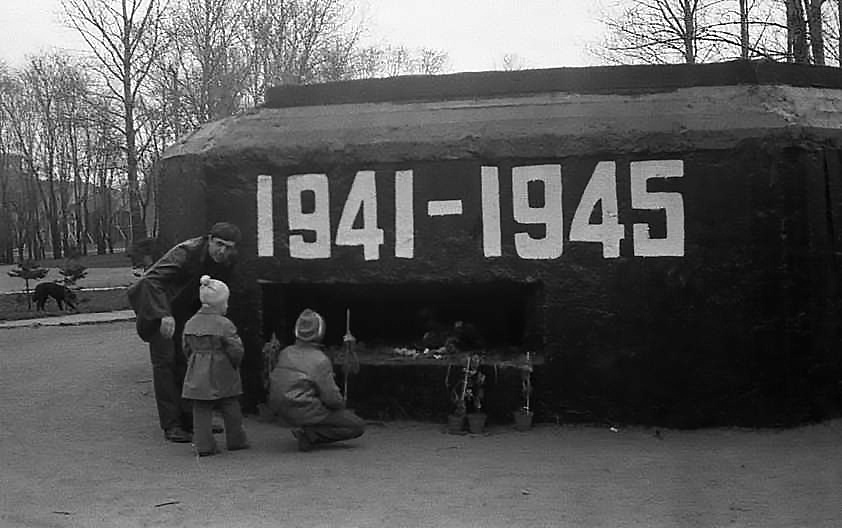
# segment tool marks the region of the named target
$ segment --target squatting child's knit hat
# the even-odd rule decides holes
[[[214,307],[221,307],[227,303],[229,296],[229,289],[224,282],[214,279],[207,275],[203,275],[200,280],[199,297],[203,305]]]
[[[303,341],[312,342],[321,342],[325,334],[325,322],[322,316],[316,312],[310,309],[305,309],[299,316],[296,322],[294,331],[295,337]]]

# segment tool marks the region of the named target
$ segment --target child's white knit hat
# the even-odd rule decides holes
[[[203,275],[200,280],[199,297],[203,305],[214,306],[219,306],[227,302],[229,295],[229,288],[224,282],[214,279],[207,275]]]

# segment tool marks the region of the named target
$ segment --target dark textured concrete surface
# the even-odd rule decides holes
[[[735,64],[715,68],[661,67],[590,71],[613,78],[602,90],[547,85],[536,72],[460,77],[457,92],[446,78],[439,96],[385,103],[376,97],[306,106],[331,95],[324,86],[272,92],[271,106],[207,125],[169,150],[159,164],[162,236],[178,241],[220,220],[236,222],[245,232],[241,253],[243,280],[232,297],[232,314],[247,342],[244,376],[250,402],[261,401],[259,345],[274,331],[285,341],[297,311],[306,305],[326,312],[333,344],[342,337],[345,309],[351,309],[361,338],[396,346],[418,338],[417,312],[430,305],[447,320],[470,319],[498,346],[540,350],[548,359],[547,416],[573,409],[601,419],[694,427],[713,424],[778,424],[825,418],[840,411],[838,256],[842,194],[840,171],[842,92],[828,71],[819,68],[795,83],[791,67],[767,65],[753,78]],[[682,197],[684,236],[680,255],[636,255],[632,223],[649,223],[652,238],[664,237],[669,228],[663,211],[632,207],[630,173],[633,162],[651,160],[680,160],[684,176],[649,182],[648,193],[668,192]],[[524,199],[530,208],[544,207],[548,189],[530,183],[520,198],[512,186],[514,167],[545,164],[561,166],[564,254],[524,259],[515,245],[516,236],[545,237],[544,228],[515,217],[514,201]],[[600,243],[570,241],[571,221],[599,162],[615,163],[619,222],[626,226],[618,257],[605,257]],[[375,170],[377,224],[384,232],[377,259],[364,259],[362,247],[336,245],[334,237],[358,171]],[[294,258],[290,250],[294,235],[312,241],[313,231],[290,225],[287,206],[298,199],[304,214],[317,212],[330,218],[329,258]],[[500,255],[483,255],[482,166],[497,167],[500,186]],[[398,258],[396,171],[413,170],[414,255]],[[272,256],[258,256],[258,175],[272,177]],[[325,174],[330,197],[324,212],[313,192],[287,193],[291,175]],[[426,216],[429,202],[460,198],[460,214],[447,217]],[[437,79],[406,79],[401,86],[434,90]],[[285,105],[276,99],[292,92],[302,106]],[[623,72],[632,72],[627,90],[622,85]],[[600,222],[598,206],[591,221]]]

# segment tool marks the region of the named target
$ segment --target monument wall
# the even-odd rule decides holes
[[[304,306],[317,309],[328,317],[328,344],[341,344],[347,310],[351,310],[354,335],[362,342],[398,347],[415,345],[433,318],[444,325],[463,320],[476,327],[485,349],[516,355],[530,349],[543,357],[539,400],[544,418],[586,416],[590,419],[689,426],[732,423],[766,425],[824,418],[839,412],[840,398],[838,255],[842,201],[840,162],[842,91],[835,69],[769,64],[729,63],[691,66],[577,68],[386,79],[271,89],[264,107],[205,126],[171,148],[159,163],[162,237],[174,241],[198,234],[220,219],[237,223],[245,232],[240,254],[242,283],[234,286],[231,314],[246,339],[245,396],[253,404],[262,399],[260,346],[272,333],[289,342],[293,319]]]

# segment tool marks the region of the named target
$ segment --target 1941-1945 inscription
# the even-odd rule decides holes
[[[293,174],[286,178],[286,198],[279,201],[286,205],[289,259],[330,259],[334,246],[358,246],[366,262],[380,260],[385,236],[378,213],[378,200],[393,199],[394,217],[394,257],[408,259],[416,257],[416,225],[420,218],[458,216],[463,215],[465,200],[480,200],[482,227],[482,249],[485,259],[502,256],[503,218],[512,218],[516,226],[513,241],[516,255],[522,259],[545,260],[561,258],[567,243],[601,243],[603,258],[620,257],[620,241],[626,237],[626,228],[620,221],[616,161],[602,161],[597,163],[582,193],[568,226],[563,225],[564,165],[560,163],[517,166],[511,168],[511,181],[504,187],[511,190],[511,196],[501,201],[501,175],[497,166],[482,166],[475,176],[480,179],[480,196],[463,196],[425,201],[427,206],[418,211],[414,197],[416,181],[413,170],[392,170],[394,197],[379,196],[376,174],[373,170],[356,171],[336,226],[332,224],[329,208],[331,193],[330,179],[326,173]],[[633,210],[662,211],[664,236],[652,236],[649,223],[633,223],[631,231],[633,255],[641,257],[682,257],[685,249],[685,224],[683,195],[679,192],[651,192],[648,185],[650,181],[684,177],[683,160],[646,160],[629,162],[628,203]],[[258,256],[275,256],[273,196],[273,176],[259,175],[257,181]],[[528,226],[540,226],[538,235],[524,230]],[[501,202],[511,206],[511,210],[501,215]],[[310,194],[312,205],[305,207],[304,193]]]

